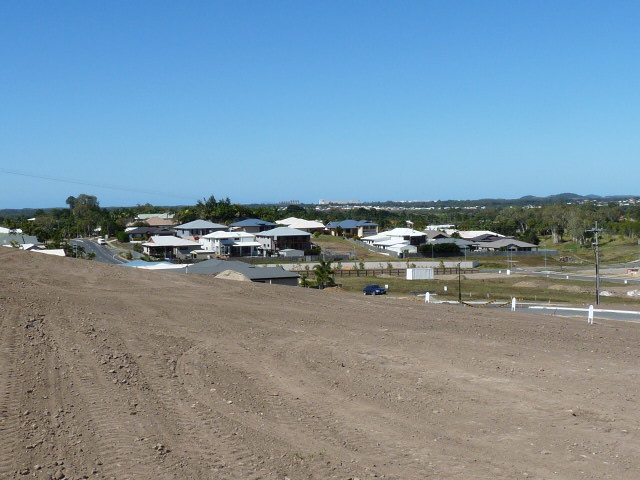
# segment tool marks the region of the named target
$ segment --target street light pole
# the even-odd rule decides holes
[[[595,232],[595,266],[596,288],[595,294],[596,296],[596,305],[600,305],[600,286],[599,263],[599,233],[603,230],[598,228],[598,224],[596,220],[595,224],[595,228],[587,231]]]

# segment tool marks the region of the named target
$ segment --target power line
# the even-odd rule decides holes
[[[108,189],[147,194],[161,196],[167,196],[177,198],[193,200],[193,196],[190,196],[173,193],[136,188],[113,184],[92,182],[68,178],[50,176],[0,168],[0,172],[8,174],[54,181]]]

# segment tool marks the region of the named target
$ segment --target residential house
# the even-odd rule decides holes
[[[427,240],[430,242],[434,240],[438,240],[442,239],[451,238],[451,237],[442,231],[430,229],[425,229],[424,232],[426,235]]]
[[[301,250],[305,252],[311,248],[311,234],[308,232],[288,227],[279,227],[262,232],[256,234],[256,241],[262,244],[260,248],[264,254],[277,254],[280,250],[289,249]]]
[[[317,232],[321,232],[326,228],[322,222],[310,220],[295,218],[297,217],[291,217],[275,222],[279,225],[283,225],[295,229],[311,233]]]
[[[138,214],[135,219],[127,224],[128,227],[130,227],[143,224],[148,226],[161,227],[161,226],[168,227],[173,227],[176,223],[173,213],[152,213],[150,214]]]
[[[277,224],[259,219],[254,218],[250,218],[233,223],[229,225],[231,231],[241,230],[247,233],[257,233],[271,229],[277,227]]]
[[[4,227],[0,227],[0,235],[10,235],[21,234],[23,233],[21,229],[12,229]]]
[[[169,212],[165,212],[167,213],[158,213],[138,214],[134,220],[138,220],[145,221],[151,218],[160,218],[164,219],[173,220],[174,218],[174,214]]]
[[[43,245],[38,240],[36,236],[29,235],[15,234],[0,235],[0,246],[17,246],[25,251],[34,247],[40,247]]]
[[[297,286],[300,275],[296,273],[285,270],[280,266],[258,266],[250,265],[244,262],[218,259],[212,259],[190,265],[186,268],[184,273],[195,274],[216,274],[230,270],[241,274],[253,282]]]
[[[399,255],[410,253],[416,253],[418,246],[426,243],[427,239],[426,233],[408,228],[394,228],[394,229],[361,239],[363,242],[383,250]]]
[[[379,233],[379,234],[363,238],[362,241],[371,245],[377,246],[384,243],[388,245],[394,245],[393,241],[398,244],[404,242],[408,245],[418,246],[426,243],[427,236],[426,233],[407,228],[395,228],[391,230]]]
[[[127,229],[126,233],[128,234],[130,241],[135,242],[145,241],[153,236],[175,236],[175,230],[165,227],[154,227],[148,226],[146,227],[136,227],[131,229]]]
[[[254,234],[249,233],[242,231],[217,231],[203,236],[199,240],[202,245],[204,252],[212,253],[216,255],[233,256],[253,256],[258,254],[258,248],[262,244],[257,242]]]
[[[174,264],[167,262],[147,262],[139,260],[122,264],[123,266],[149,270],[162,271],[173,273],[209,275],[216,275],[220,273],[230,271],[239,273],[243,277],[253,282],[297,286],[300,275],[294,272],[285,271],[281,266],[254,266],[243,262],[217,259],[211,259],[193,264]]]
[[[378,224],[365,220],[345,220],[341,221],[328,223],[325,228],[330,231],[331,235],[338,235],[340,234],[347,237],[365,237],[375,235],[378,233]]]
[[[473,242],[490,242],[498,240],[505,238],[509,238],[502,235],[490,233],[486,233],[473,237],[467,237],[469,236],[463,237],[466,239]]]
[[[228,231],[228,226],[204,220],[196,220],[191,222],[190,222],[174,227],[177,236],[185,238],[191,238],[196,240],[205,235],[218,231]]]
[[[152,217],[145,220],[144,223],[150,226],[157,227],[173,227],[176,223],[174,219],[169,219],[156,217]]]
[[[444,232],[450,236],[457,232],[460,237],[467,240],[482,241],[482,238],[492,237],[499,238],[504,236],[494,232],[486,230],[477,230],[467,231],[452,229],[448,229]]]
[[[200,243],[198,242],[174,236],[153,236],[146,242],[142,243],[144,253],[150,256],[158,258],[184,258],[189,257],[192,251],[201,247]]]
[[[511,238],[503,238],[501,239],[492,241],[474,242],[475,249],[479,251],[537,251],[539,247],[537,245]]]

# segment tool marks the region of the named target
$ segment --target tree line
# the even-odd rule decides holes
[[[117,236],[140,213],[174,213],[177,223],[186,223],[193,220],[200,219],[226,224],[246,218],[258,218],[272,222],[291,216],[325,222],[350,219],[375,221],[381,230],[407,226],[407,220],[417,231],[433,224],[452,224],[461,230],[489,230],[504,235],[513,236],[537,245],[541,236],[550,237],[553,243],[571,241],[581,244],[588,243],[593,235],[590,231],[596,223],[608,234],[636,238],[640,236],[640,205],[619,205],[615,202],[601,207],[592,203],[580,204],[559,203],[531,208],[519,206],[490,206],[475,209],[461,208],[400,210],[394,209],[357,207],[352,209],[330,208],[320,210],[314,205],[291,205],[287,206],[234,204],[229,198],[216,199],[213,195],[197,201],[194,205],[180,206],[156,206],[149,204],[127,207],[107,208],[101,207],[96,196],[84,193],[66,198],[67,208],[40,209],[33,212],[34,220],[17,215],[0,216],[0,224],[11,229],[21,229],[26,235],[32,235],[55,248],[67,239],[79,236],[93,236],[98,230],[101,235]]]

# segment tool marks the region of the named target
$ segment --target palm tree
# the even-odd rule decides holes
[[[322,288],[327,285],[334,285],[333,271],[330,261],[320,260],[319,264],[317,264],[314,268],[316,280],[317,285]]]

